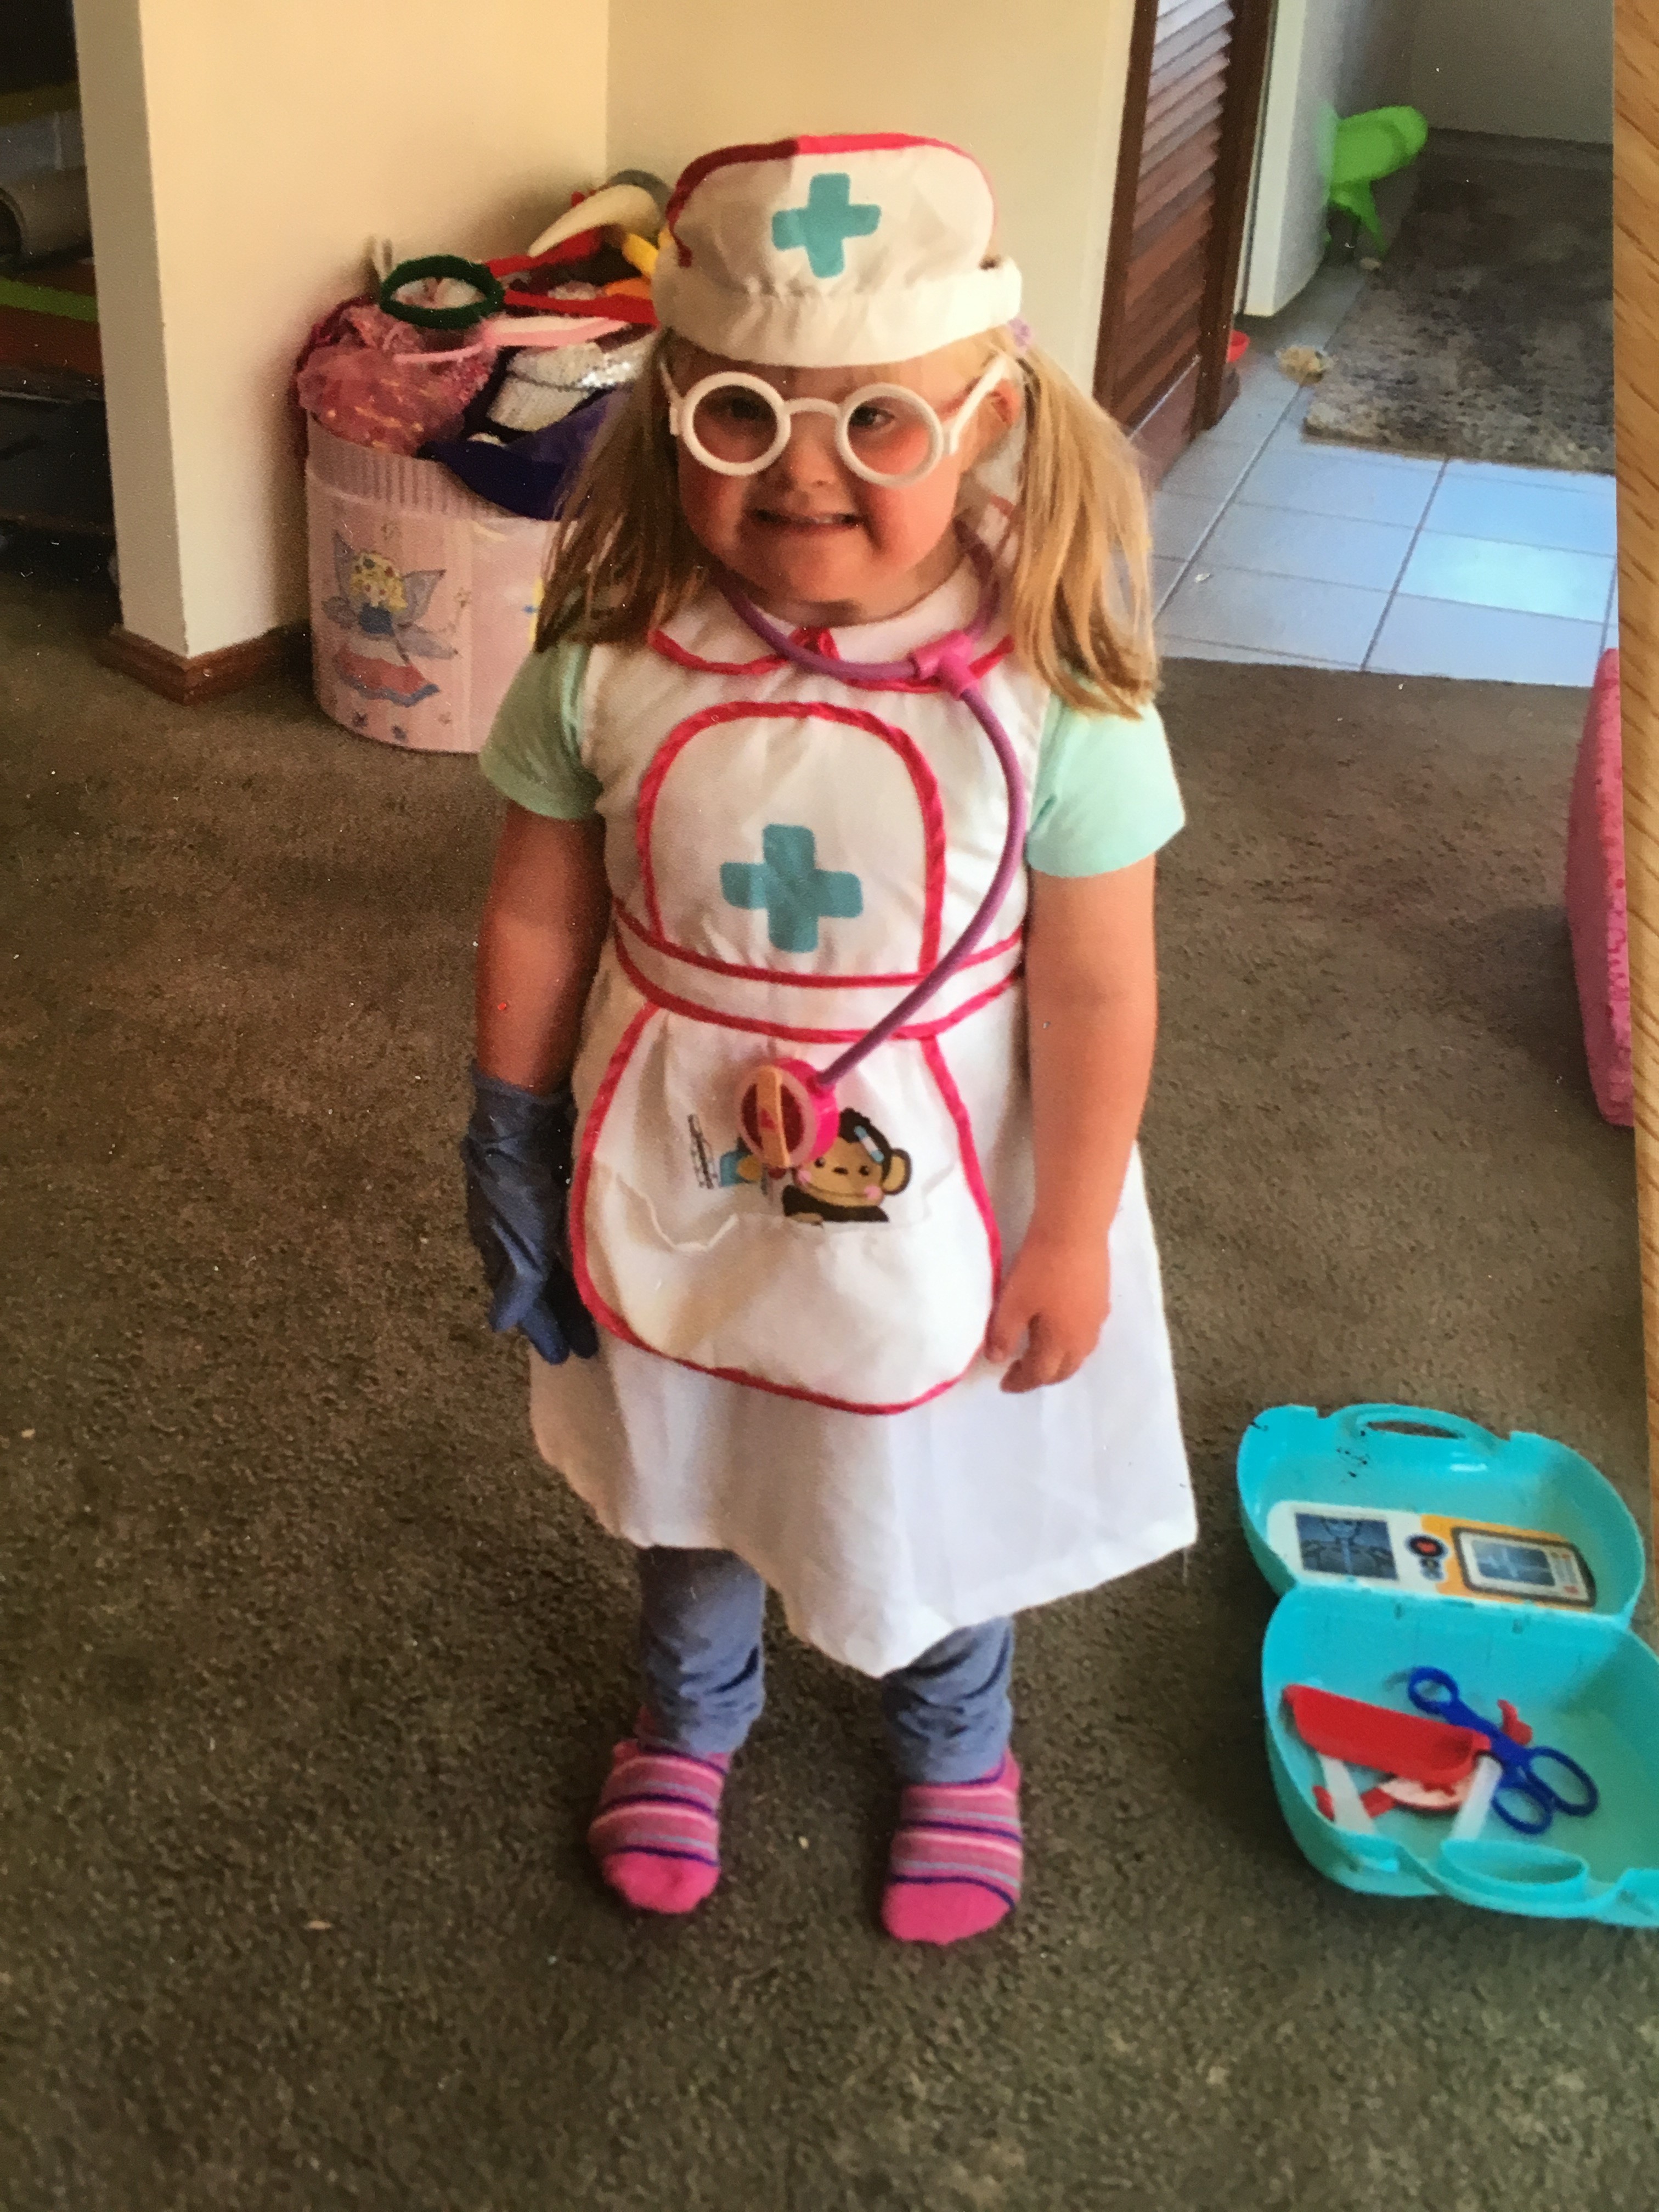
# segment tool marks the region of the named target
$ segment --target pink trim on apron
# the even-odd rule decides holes
[[[939,958],[945,872],[945,837],[943,805],[933,770],[908,734],[866,711],[823,702],[726,702],[706,708],[677,724],[659,746],[641,784],[635,834],[641,883],[653,934],[665,941],[650,845],[657,804],[666,776],[686,746],[707,730],[729,723],[762,720],[822,720],[859,729],[880,739],[896,753],[910,777],[922,822],[925,843],[925,917],[918,968],[925,973]],[[768,976],[768,981],[787,980],[787,970]]]

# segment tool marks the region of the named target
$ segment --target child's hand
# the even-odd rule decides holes
[[[1069,1240],[1034,1234],[1028,1237],[1004,1283],[986,1337],[986,1355],[995,1364],[1012,1361],[1003,1378],[1001,1388],[1011,1394],[1024,1392],[1068,1379],[1094,1349],[1110,1307],[1110,1262],[1104,1242]]]

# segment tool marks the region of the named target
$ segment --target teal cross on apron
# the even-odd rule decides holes
[[[809,828],[772,824],[763,829],[762,862],[725,862],[720,868],[721,890],[726,902],[740,909],[766,909],[769,940],[774,948],[788,953],[810,953],[817,951],[819,919],[857,917],[862,911],[862,893],[859,876],[850,872],[822,870],[817,866],[815,838]]]

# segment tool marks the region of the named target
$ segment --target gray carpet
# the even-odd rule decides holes
[[[1270,1604],[1231,1517],[1231,1451],[1262,1404],[1401,1395],[1570,1438],[1638,1497],[1644,1442],[1630,1145],[1591,1109],[1557,896],[1575,695],[1188,662],[1171,667],[1167,704],[1194,820],[1169,861],[1163,911],[1167,1024],[1146,1144],[1206,1529],[1196,1553],[1030,1619],[1020,1653],[1020,1747],[1030,1775],[1031,1889],[1014,1925],[955,1956],[910,1955],[880,1937],[872,1915],[890,1796],[868,1687],[780,1638],[771,1707],[732,1792],[727,1885],[692,1925],[640,1924],[612,1906],[584,1863],[580,1829],[630,1691],[628,1568],[532,1455],[518,1354],[487,1338],[457,1200],[470,944],[493,811],[470,763],[392,754],[345,738],[280,684],[209,709],[173,710],[87,659],[106,601],[17,562],[0,580],[6,1086],[0,1195],[0,2199],[8,2212],[1183,2212],[1650,2204],[1659,1943],[1641,1935],[1356,1899],[1318,1880],[1291,1848],[1272,1801],[1260,1738],[1257,1656]]]
[[[1328,348],[1334,361],[1311,404],[1305,426],[1310,437],[1416,454],[1603,472],[1613,469],[1613,423],[1611,175],[1609,150],[1437,132],[1422,156],[1414,200],[1380,270]]]

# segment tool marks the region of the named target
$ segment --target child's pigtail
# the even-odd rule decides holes
[[[561,508],[537,625],[536,648],[543,651],[566,636],[590,642],[636,642],[670,619],[693,593],[702,578],[703,556],[683,516],[658,365],[668,337],[664,332],[591,450]]]
[[[1150,581],[1150,529],[1139,467],[1125,433],[1053,362],[1035,349],[1022,355],[1027,412],[1020,500],[1006,609],[1017,653],[1048,689],[1081,711],[1133,713],[1152,696],[1158,677]]]

